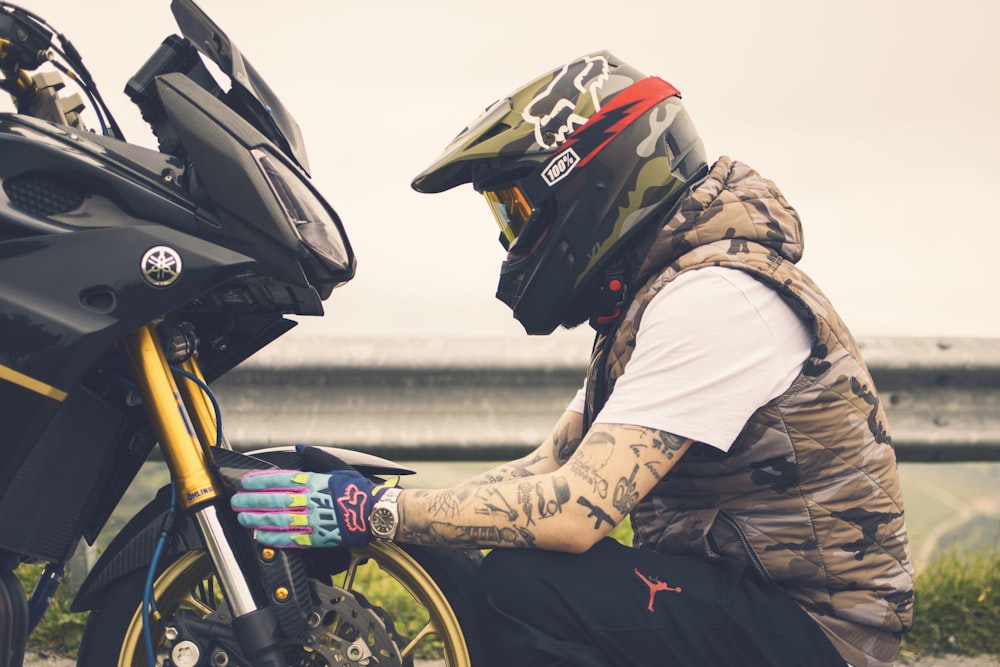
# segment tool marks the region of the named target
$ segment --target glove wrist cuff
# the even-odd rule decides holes
[[[373,536],[370,519],[376,505],[393,487],[388,484],[376,484],[352,471],[335,471],[330,474],[329,488],[334,503],[341,539],[344,546],[363,546],[369,543]]]

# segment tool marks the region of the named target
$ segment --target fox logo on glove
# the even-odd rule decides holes
[[[342,529],[354,533],[367,533],[365,505],[367,500],[367,495],[354,484],[350,484],[345,487],[343,495],[339,496],[336,501],[342,512],[343,522]]]

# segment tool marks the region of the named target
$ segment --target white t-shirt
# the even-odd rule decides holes
[[[777,293],[744,271],[720,267],[709,267],[683,273],[662,289],[650,302],[643,316],[632,355],[595,423],[636,425],[673,433],[727,451],[754,411],[785,391],[798,375],[811,350],[812,333]],[[583,413],[586,393],[582,387],[567,409]]]

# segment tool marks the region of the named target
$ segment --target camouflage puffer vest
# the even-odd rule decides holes
[[[639,503],[632,515],[636,547],[708,557],[726,556],[750,561],[761,577],[785,589],[821,625],[846,660],[856,667],[891,665],[901,636],[912,624],[912,573],[896,463],[886,418],[870,374],[850,333],[820,289],[793,264],[802,256],[800,219],[775,186],[745,165],[723,157],[659,233],[632,284],[640,285],[611,339],[598,339],[588,381],[588,415],[596,414],[629,361],[643,312],[654,295],[680,273],[708,266],[722,266],[744,271],[776,290],[814,331],[813,352],[787,392],[755,411],[727,454],[706,445],[694,445],[654,490]]]

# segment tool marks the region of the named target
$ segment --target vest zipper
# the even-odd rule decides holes
[[[762,581],[766,583],[771,583],[771,579],[753,548],[749,540],[735,519],[725,512],[720,510],[717,516],[735,531],[745,554],[748,560]]]

